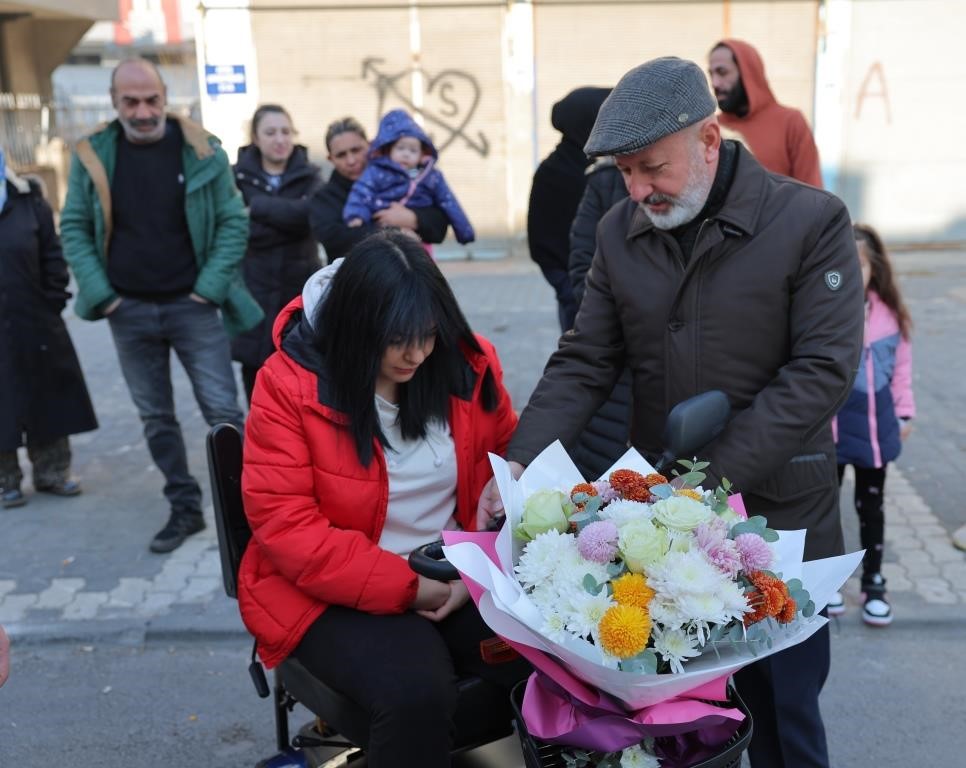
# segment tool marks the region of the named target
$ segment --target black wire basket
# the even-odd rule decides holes
[[[511,690],[511,703],[513,708],[514,726],[520,738],[526,768],[566,768],[567,763],[563,756],[564,752],[571,750],[566,746],[544,742],[531,736],[528,732],[521,713],[523,698],[527,682],[523,680]],[[729,700],[725,702],[707,701],[717,706],[738,708],[745,716],[737,731],[720,749],[717,754],[688,766],[688,768],[740,768],[742,755],[748,747],[752,734],[753,724],[751,714],[733,686],[728,685]],[[654,740],[657,746],[661,745],[662,737]]]

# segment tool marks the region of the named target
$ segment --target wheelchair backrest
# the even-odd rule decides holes
[[[242,457],[242,438],[237,428],[233,424],[223,423],[216,425],[209,431],[206,442],[211,487],[225,592],[229,597],[237,598],[237,575],[243,553],[251,537],[251,531],[244,511],[241,489]]]

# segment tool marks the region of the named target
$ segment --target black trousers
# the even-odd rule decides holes
[[[866,468],[853,465],[855,480],[854,505],[859,518],[861,546],[866,550],[863,559],[863,577],[868,577],[881,572],[884,543],[884,489],[887,465],[880,468]],[[846,465],[838,464],[839,484],[841,484]]]
[[[241,373],[245,392],[248,404],[250,405],[252,397],[256,379],[260,366],[250,366],[242,364],[241,369]]]
[[[754,717],[753,735],[748,753],[752,768],[830,768],[825,731],[818,704],[819,694],[827,678],[830,666],[830,640],[827,624],[806,641],[747,666],[735,674],[735,686]]]
[[[504,690],[509,720],[509,692],[513,685],[531,671],[523,660],[493,666],[481,661],[479,641],[494,636],[470,601],[456,612],[437,624],[411,612],[395,615],[374,615],[339,606],[329,607],[311,626],[293,654],[310,673],[359,704],[370,713],[370,740],[364,747],[370,768],[444,768],[449,765],[457,700],[457,679],[473,674]]]

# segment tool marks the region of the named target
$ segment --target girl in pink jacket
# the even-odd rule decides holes
[[[887,464],[899,456],[902,441],[909,433],[915,408],[911,385],[911,318],[903,302],[882,238],[870,227],[856,223],[854,229],[866,292],[866,308],[863,352],[852,392],[837,416],[836,447],[840,483],[846,465],[852,464],[855,476],[855,505],[860,521],[860,539],[865,551],[861,584],[864,597],[863,620],[872,626],[885,626],[892,622],[892,611],[886,598],[885,581],[881,574],[884,528],[883,495]],[[844,605],[840,600],[829,605],[830,613],[842,612]]]

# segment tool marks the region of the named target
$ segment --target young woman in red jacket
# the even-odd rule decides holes
[[[521,664],[487,666],[480,661],[478,641],[493,634],[484,625],[461,582],[437,583],[409,570],[407,554],[449,528],[475,529],[478,498],[491,473],[486,452],[504,453],[516,420],[493,346],[472,333],[444,277],[418,242],[396,230],[371,236],[310,280],[302,296],[280,313],[274,328],[277,351],[260,370],[247,425],[243,477],[244,506],[254,534],[240,568],[239,599],[243,620],[257,640],[261,660],[271,668],[291,654],[320,679],[371,712],[370,743],[365,745],[370,766],[448,766],[458,674],[476,674],[508,688],[527,673]]]

